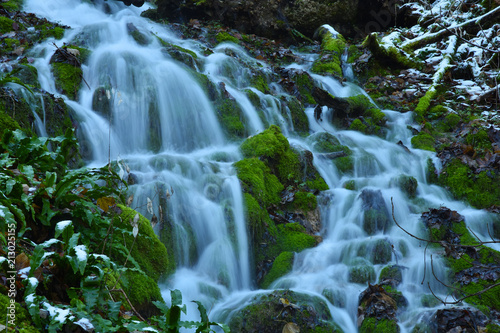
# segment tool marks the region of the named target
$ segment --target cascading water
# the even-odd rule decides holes
[[[66,100],[79,119],[79,128],[83,143],[90,150],[90,165],[104,165],[110,160],[121,159],[136,184],[129,187],[134,196],[132,207],[137,207],[149,219],[153,215],[146,211],[147,198],[152,198],[155,217],[165,214],[175,234],[174,241],[177,270],[165,286],[164,297],[169,300],[168,289],[180,289],[186,300],[198,299],[211,308],[215,320],[226,320],[256,294],[251,276],[249,243],[247,239],[242,194],[232,163],[242,158],[237,146],[225,138],[209,100],[195,78],[183,66],[162,53],[162,44],[153,37],[143,47],[129,35],[130,24],[139,31],[152,32],[164,40],[191,50],[198,56],[201,71],[217,84],[222,83],[244,112],[248,134],[254,134],[265,129],[268,124],[278,124],[292,144],[313,152],[315,165],[331,189],[322,193],[319,201],[323,223],[322,243],[297,255],[291,273],[274,282],[272,288],[288,288],[316,295],[334,295],[334,305],[328,303],[335,321],[347,332],[356,332],[358,296],[367,286],[349,280],[349,271],[365,264],[377,276],[385,263],[373,258],[374,248],[381,246],[391,249],[390,263],[403,267],[403,282],[399,288],[408,300],[408,309],[399,317],[402,333],[410,330],[422,311],[419,296],[428,292],[427,281],[436,293],[445,293],[443,286],[430,276],[430,256],[424,253],[424,245],[393,224],[369,236],[363,229],[364,207],[371,200],[396,219],[404,229],[415,235],[421,234],[419,215],[426,209],[443,205],[460,212],[482,236],[487,236],[487,230],[481,230],[477,221],[488,218],[487,214],[450,199],[441,188],[426,183],[426,159],[434,157],[428,152],[410,149],[411,132],[406,127],[412,123],[411,115],[385,110],[389,129],[386,140],[352,131],[339,131],[327,122],[315,119],[312,109],[307,109],[311,135],[306,139],[296,137],[289,114],[285,118],[278,96],[284,94],[278,84],[273,84],[275,95],[265,94],[249,86],[250,73],[228,54],[238,54],[239,60],[264,66],[233,44],[220,44],[209,57],[202,54],[198,42],[180,40],[162,26],[154,24],[138,16],[144,8],[126,7],[120,3],[108,2],[105,9],[103,1],[92,4],[75,0],[46,1],[28,0],[26,10],[73,27],[57,45],[74,40],[84,41],[91,54],[83,69],[88,86],[80,89],[78,102]],[[354,152],[354,173],[348,177],[341,175],[331,160],[316,151],[314,137],[321,132],[331,133]],[[43,89],[58,94],[48,64],[54,49],[48,42],[36,50],[41,55],[35,62]],[[353,84],[344,85],[331,78],[313,75],[314,79],[333,95],[341,98],[363,92]],[[401,175],[414,177],[418,182],[417,198],[411,200],[395,185]],[[109,114],[96,113],[92,108],[95,92],[100,89],[109,103]],[[260,115],[244,93],[249,88],[260,98],[264,111]],[[445,271],[434,259],[434,273],[444,279]],[[189,319],[198,319],[195,309],[188,309]],[[348,181],[356,185],[350,190],[343,185]],[[331,111],[324,110],[325,120]]]

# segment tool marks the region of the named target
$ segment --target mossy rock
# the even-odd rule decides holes
[[[392,265],[393,266],[388,266],[384,267],[380,273],[379,277],[379,281],[381,282],[385,280],[386,280],[390,281],[393,285],[397,285],[402,282],[402,271],[400,266]]]
[[[217,102],[216,105],[217,117],[221,125],[229,137],[236,138],[240,138],[244,137],[247,133],[244,123],[244,117],[241,109],[237,102],[233,99],[226,98]]]
[[[465,199],[473,206],[477,208],[488,208],[495,205],[500,205],[500,187],[496,185],[500,183],[500,172],[495,170],[483,171],[476,174],[465,164],[457,158],[454,159],[444,167],[439,175],[438,182],[439,184],[448,188],[457,199]]]
[[[257,158],[246,158],[234,164],[237,172],[238,178],[242,181],[243,189],[246,193],[249,193],[258,201],[259,205],[265,208],[272,204],[277,204],[280,202],[280,198],[279,194],[284,188],[276,176],[274,175],[266,164]]]
[[[404,193],[410,198],[415,198],[418,184],[418,182],[414,177],[406,175],[400,175],[397,179],[397,184],[400,189]]]
[[[383,239],[380,239],[369,245],[370,250],[367,252],[371,253],[371,261],[375,264],[386,264],[391,261],[392,255],[392,248],[391,244],[387,241]]]
[[[359,333],[399,333],[400,331],[399,327],[396,321],[388,319],[383,319],[379,320],[373,317],[366,317],[363,321],[359,329]]]
[[[304,211],[304,212],[314,210],[317,206],[317,199],[315,195],[313,193],[304,191],[300,191],[296,193],[295,192],[294,199],[292,205],[294,209]]]
[[[14,306],[15,314],[13,319],[9,315],[9,306],[12,306],[10,301],[11,299],[6,295],[0,293],[0,308],[6,311],[2,311],[4,315],[2,323],[4,325],[7,321],[8,332],[10,332],[10,329],[15,329],[11,332],[30,333],[37,333],[41,331],[32,326],[33,321],[30,315],[26,309],[22,307],[19,303],[15,302],[13,306]],[[14,323],[12,326],[12,322]]]
[[[2,137],[5,130],[6,131],[14,131],[20,128],[19,124],[14,120],[7,114],[2,110],[0,110],[0,137]]]
[[[349,267],[349,281],[353,283],[366,284],[375,282],[375,277],[376,279],[374,267],[367,263],[366,264]]]
[[[301,225],[297,223],[288,223],[284,225],[278,225],[277,247],[278,247],[280,251],[296,252],[300,252],[308,248],[315,247],[318,243],[317,238],[313,236],[306,233],[306,229]]]
[[[424,132],[420,132],[415,136],[411,138],[411,143],[413,147],[413,148],[427,150],[435,152],[435,139],[429,134]]]
[[[300,165],[299,156],[292,150],[288,141],[281,131],[279,127],[272,125],[268,129],[246,140],[241,146],[241,151],[245,157],[249,157],[258,158],[266,162],[266,164],[283,185],[293,185],[295,181],[299,178],[300,172]]]
[[[282,97],[282,99],[288,108],[290,112],[291,117],[294,130],[300,134],[305,134],[309,132],[309,121],[307,116],[305,112],[305,108],[296,97],[287,95],[288,96]]]
[[[374,208],[370,208],[364,212],[363,219],[363,230],[369,235],[373,235],[379,231],[383,231],[388,230],[390,225],[390,221],[386,213],[379,209]]]
[[[299,93],[299,99],[303,104],[307,104],[312,105],[316,104],[316,101],[312,95],[315,85],[314,80],[307,72],[303,71],[296,71],[290,74],[290,78],[295,84]]]
[[[161,314],[160,310],[151,302],[158,301],[163,302],[161,292],[156,281],[149,276],[141,272],[130,270],[126,270],[121,277],[123,288],[134,308],[143,316],[148,317]]]
[[[462,120],[462,119],[458,114],[454,113],[450,113],[444,117],[444,125],[446,126],[445,131],[453,131]]]
[[[235,44],[239,44],[239,40],[238,39],[227,32],[222,31],[217,34],[216,37],[217,42],[221,43],[226,42],[230,42]]]
[[[287,290],[276,290],[271,293],[258,295],[251,300],[249,305],[247,305],[229,320],[229,326],[232,332],[251,332],[270,333],[281,332],[287,322],[292,322],[296,324],[302,333],[313,332],[323,332],[340,333],[342,331],[338,325],[334,323],[330,312],[326,303],[321,298]],[[276,320],[279,316],[280,320]]]
[[[294,257],[294,253],[285,251],[279,254],[274,261],[271,269],[268,273],[264,278],[261,284],[261,288],[267,289],[274,281],[290,272],[292,270]]]
[[[55,79],[56,89],[60,92],[64,94],[69,98],[76,101],[77,94],[82,82],[83,74],[82,69],[73,65],[65,63],[52,63],[52,69]]]
[[[132,234],[132,226],[130,222],[134,219],[135,215],[139,214],[139,218],[138,225],[139,229],[138,234],[131,252],[131,256],[145,274],[156,282],[172,273],[176,264],[169,261],[169,254],[165,246],[160,241],[154,232],[151,226],[150,221],[143,216],[132,209],[121,205],[116,205],[121,211],[114,219],[114,224],[117,228],[117,232],[119,232],[124,236],[114,236],[123,239],[129,251],[134,242],[134,238]],[[114,253],[115,261],[125,260],[127,253],[123,251],[119,253]],[[129,257],[129,262],[132,260]]]
[[[343,77],[342,68],[342,61],[341,59],[346,47],[346,42],[343,36],[339,34],[334,35],[329,29],[323,26],[318,29],[318,34],[321,38],[321,50],[320,57],[313,64],[311,71],[315,73],[324,74],[329,74],[340,79]]]

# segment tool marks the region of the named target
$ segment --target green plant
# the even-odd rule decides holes
[[[230,332],[229,327],[224,324],[209,321],[206,310],[202,303],[198,301],[192,301],[198,305],[198,311],[200,312],[201,320],[200,322],[186,321],[181,321],[181,312],[186,314],[186,305],[182,305],[182,293],[178,290],[171,290],[171,307],[166,306],[164,303],[158,302],[153,302],[162,312],[162,316],[152,318],[152,320],[156,322],[161,329],[168,333],[178,333],[181,328],[196,329],[196,333],[209,332],[217,332],[210,327],[216,326],[222,329],[226,333]]]

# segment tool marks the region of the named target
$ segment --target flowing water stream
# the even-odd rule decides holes
[[[306,139],[296,136],[290,117],[283,116],[278,96],[284,92],[278,84],[271,85],[274,94],[264,94],[249,86],[250,74],[242,62],[266,69],[266,64],[249,56],[238,46],[229,43],[219,44],[211,55],[204,56],[200,42],[179,39],[170,31],[139,16],[145,8],[127,7],[118,2],[66,0],[28,0],[25,10],[72,27],[58,45],[78,40],[93,52],[82,69],[89,88],[82,86],[77,101],[65,100],[79,119],[80,142],[89,150],[89,166],[102,166],[110,160],[121,159],[130,169],[137,183],[129,188],[134,194],[133,207],[137,207],[148,219],[153,216],[145,209],[148,197],[152,199],[155,215],[168,214],[175,232],[177,270],[164,287],[163,297],[169,301],[169,289],[180,289],[185,300],[200,300],[211,310],[211,319],[226,320],[252,297],[264,291],[256,290],[252,279],[250,251],[246,232],[242,192],[232,164],[242,158],[237,143],[229,141],[222,130],[208,96],[185,67],[163,53],[161,43],[152,36],[145,47],[140,45],[127,32],[131,24],[148,36],[150,31],[166,41],[195,52],[201,64],[198,69],[218,85],[222,82],[244,112],[248,133],[255,134],[265,129],[267,124],[278,124],[292,145],[314,152],[314,164],[331,189],[321,193],[319,200],[323,224],[321,244],[296,255],[292,273],[275,282],[272,288],[288,288],[324,297],[326,290],[338,300],[335,305],[328,303],[334,319],[347,332],[356,332],[358,296],[367,286],[348,281],[349,269],[361,263],[376,262],[373,266],[376,276],[384,266],[372,258],[374,247],[381,241],[392,245],[392,263],[403,267],[403,282],[398,288],[408,300],[408,308],[399,317],[402,332],[409,332],[423,311],[419,297],[428,293],[427,281],[437,293],[445,293],[444,288],[431,277],[429,252],[424,253],[425,246],[394,225],[383,232],[368,236],[363,229],[363,196],[367,193],[379,193],[380,202],[390,214],[394,205],[394,216],[407,231],[417,235],[423,234],[419,216],[428,209],[444,206],[460,212],[481,237],[488,238],[483,226],[488,214],[451,199],[444,190],[426,181],[426,165],[428,158],[435,159],[432,153],[403,147],[410,147],[412,115],[386,110],[389,130],[385,139],[337,129],[327,122],[315,120],[312,109],[307,109],[311,135]],[[355,159],[354,173],[348,177],[339,173],[332,161],[315,152],[314,136],[321,131],[333,134],[353,151]],[[35,49],[40,84],[46,91],[58,95],[48,63],[55,47],[48,41]],[[314,79],[333,95],[343,97],[361,93],[360,89],[352,84],[344,85],[331,78],[313,75]],[[399,175],[408,175],[418,180],[417,198],[411,200],[394,184]],[[96,89],[104,89],[110,102],[110,114],[104,115],[91,109]],[[245,89],[252,89],[265,107],[260,114],[248,99]],[[444,268],[434,259],[435,274],[445,277]],[[199,320],[195,309],[189,307],[187,320]],[[355,190],[349,190],[343,186],[346,181],[355,181]],[[171,197],[166,199],[159,194],[168,189]],[[159,211],[159,204],[164,204],[164,212]],[[229,53],[238,55],[238,62]],[[330,111],[324,109],[325,119]]]

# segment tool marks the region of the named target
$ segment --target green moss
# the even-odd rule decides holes
[[[406,194],[409,198],[415,198],[418,185],[417,181],[414,177],[405,175],[400,175],[397,180],[398,187],[400,188],[402,192]]]
[[[412,137],[411,141],[413,148],[427,150],[435,152],[434,143],[435,145],[435,140],[430,134],[423,132],[419,132],[416,136]]]
[[[245,157],[257,157],[277,159],[289,149],[289,145],[288,141],[281,133],[279,127],[272,125],[270,128],[246,140],[241,146],[241,151]]]
[[[436,90],[432,86],[426,93],[423,97],[421,97],[414,111],[416,112],[417,118],[418,121],[422,121],[427,115],[427,111],[430,106],[431,102],[435,96],[436,94]]]
[[[327,184],[323,178],[318,174],[315,180],[308,180],[306,181],[306,185],[309,189],[313,190],[324,191],[329,189],[328,185]]]
[[[0,110],[0,137],[2,137],[5,130],[8,130],[13,131],[20,128],[19,124],[14,120],[7,114],[2,110]]]
[[[237,171],[238,178],[242,181],[243,188],[246,193],[250,193],[258,202],[261,206],[265,208],[272,204],[277,204],[281,201],[279,194],[285,187],[279,182],[278,178],[274,175],[266,164],[257,158],[248,158],[237,162],[234,165]]]
[[[305,108],[303,106],[296,97],[292,96],[287,96],[282,98],[284,98],[289,109],[293,125],[295,131],[299,133],[299,134],[304,133],[304,134],[309,132],[309,121],[307,116],[305,112]]]
[[[399,332],[399,328],[397,324],[394,320],[384,319],[379,320],[373,317],[366,317],[363,321],[359,329],[359,333],[395,333]]]
[[[74,65],[63,63],[52,63],[52,69],[56,82],[56,87],[60,92],[64,94],[69,98],[75,100],[80,86],[82,82],[83,72],[81,68],[73,66]]]
[[[420,68],[422,65],[415,61],[402,51],[396,48],[395,46],[382,43],[378,37],[377,33],[372,33],[366,37],[362,44],[362,46],[370,49],[376,59],[381,63],[387,66],[394,68]]]
[[[312,94],[314,87],[314,81],[310,75],[306,72],[299,72],[294,74],[291,78],[295,83],[300,94],[301,100],[303,103],[312,104],[317,104]]]
[[[0,307],[2,310],[2,325],[7,323],[7,327],[14,329],[12,332],[29,333],[37,333],[40,331],[32,326],[32,320],[27,310],[23,308],[20,304],[16,302],[14,306],[15,308],[15,318],[13,319],[7,316],[7,310],[10,305],[11,307],[10,298],[0,293]],[[11,326],[10,321],[13,320],[15,324]],[[9,330],[3,332],[11,332]]]
[[[327,305],[321,298],[287,290],[276,290],[267,294],[259,294],[249,301],[249,303],[231,317],[229,324],[231,332],[282,332],[284,325],[288,322],[292,322],[299,326],[302,333],[340,333],[343,331],[333,322],[332,317]],[[287,302],[294,304],[297,308],[291,311],[286,306]]]
[[[23,0],[12,0],[4,2],[3,1],[2,5],[4,9],[10,12],[16,11],[20,11],[22,8],[22,6]]]
[[[366,134],[368,131],[368,126],[362,123],[363,122],[359,119],[354,119],[349,128],[351,130],[358,131]]]
[[[429,110],[428,115],[429,119],[436,119],[441,117],[448,113],[448,108],[442,105],[436,105]]]
[[[454,196],[459,199],[466,199],[472,205],[477,208],[486,208],[500,204],[500,189],[497,185],[500,181],[500,173],[494,170],[490,171],[483,171],[478,174],[474,174],[467,165],[463,164],[459,159],[453,159],[442,171],[439,176],[439,184],[448,187]]]
[[[446,124],[447,129],[445,130],[450,131],[451,131],[455,129],[460,122],[461,121],[461,117],[458,114],[454,113],[450,113],[445,117],[444,122],[445,126]]]
[[[5,33],[15,30],[13,29],[13,25],[15,22],[11,19],[9,18],[4,16],[0,16],[0,33]]]
[[[351,155],[343,157],[339,157],[334,160],[334,164],[335,164],[339,172],[344,173],[349,173],[353,171],[354,165],[353,159]]]
[[[265,77],[261,75],[256,75],[251,78],[251,85],[263,93],[269,93],[269,87],[267,81]]]
[[[392,257],[392,248],[391,244],[387,241],[383,239],[380,239],[375,242],[371,252],[372,253],[372,257],[371,259],[374,264],[384,264],[389,263]]]
[[[375,271],[373,267],[367,264],[365,265],[357,265],[349,268],[349,281],[355,283],[364,284],[371,283],[375,282]]]
[[[143,216],[139,214],[139,219],[138,223],[139,231],[133,249],[132,247],[131,255],[140,268],[145,272],[147,276],[151,278],[155,281],[172,273],[175,268],[175,263],[169,262],[169,255],[167,250],[155,234],[151,226],[150,221]],[[114,218],[114,224],[121,229],[129,232],[123,232],[120,237],[129,251],[134,241],[132,233],[132,227],[130,223],[136,214],[138,214],[135,210],[121,205],[118,205],[122,212],[118,216]],[[115,253],[115,256],[123,258],[126,253]]]
[[[300,164],[299,157],[295,152],[291,150],[288,140],[281,133],[279,127],[272,125],[270,128],[246,140],[241,146],[241,151],[245,157],[257,157],[266,162],[270,169],[278,178],[282,184],[287,185],[294,182],[298,177],[300,172],[299,168]]]
[[[285,225],[278,225],[278,234],[277,245],[281,251],[296,252],[300,252],[305,249],[313,247],[317,245],[317,240],[315,237],[305,233],[305,228],[297,223],[289,223]]]
[[[356,181],[354,180],[350,180],[346,181],[343,185],[344,188],[350,190],[356,190]]]
[[[239,44],[239,40],[235,37],[226,32],[219,32],[216,37],[216,39],[219,43],[226,42],[231,42],[237,44]]]
[[[231,137],[243,137],[246,133],[245,127],[242,121],[242,117],[241,110],[239,106],[235,100],[231,99],[225,99],[216,105],[217,111],[217,116],[221,124],[227,133]]]
[[[264,279],[262,283],[261,282],[261,287],[267,289],[270,285],[274,281],[290,272],[292,270],[294,257],[294,253],[290,252],[283,252],[278,255],[274,261],[271,269]]]
[[[51,23],[44,23],[44,24],[36,26],[36,30],[40,31],[40,39],[44,39],[52,37],[56,39],[60,39],[63,38],[65,30],[61,27],[55,25]]]
[[[267,210],[261,208],[258,202],[253,196],[248,193],[244,193],[245,210],[246,220],[248,223],[250,232],[253,240],[255,241],[260,239],[265,231],[268,230],[273,234],[277,234],[275,230],[273,230],[274,224],[268,215]]]
[[[317,206],[317,200],[316,196],[312,193],[310,192],[300,191],[296,193],[295,194],[295,195],[293,203],[292,203],[295,209],[298,209],[303,211],[307,211],[314,210]]]
[[[156,281],[149,276],[143,273],[130,270],[126,270],[121,277],[123,287],[129,299],[137,311],[147,317],[159,314],[159,310],[151,303],[154,301],[159,301],[163,302],[161,292]]]
[[[320,28],[320,34],[322,38],[321,49],[321,53],[319,59],[314,62],[311,71],[315,73],[330,74],[336,77],[342,78],[343,76],[341,64],[342,61],[341,58],[346,46],[345,40],[340,34],[335,37],[326,29]]]
[[[484,129],[480,129],[480,130],[473,134],[469,133],[466,138],[466,142],[476,148],[487,150],[491,150],[492,149],[492,145],[487,133]]]
[[[402,280],[402,274],[401,269],[397,266],[385,266],[380,273],[379,280],[380,281],[382,281],[386,279],[393,280],[401,282]]]

